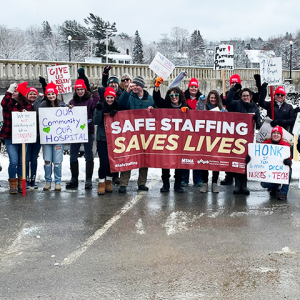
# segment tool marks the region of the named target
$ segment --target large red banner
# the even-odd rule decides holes
[[[253,114],[189,110],[186,114],[174,109],[138,109],[140,110],[120,111],[114,117],[106,116],[105,121],[105,126],[110,165],[112,172],[124,171],[144,167],[149,167],[169,169],[202,169],[218,171],[226,171],[240,173],[246,173],[245,165],[245,158],[248,152],[247,147],[248,143],[252,143],[254,139],[254,127]]]

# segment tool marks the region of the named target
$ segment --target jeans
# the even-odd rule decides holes
[[[261,186],[264,188],[269,188],[267,189],[275,190],[280,189],[278,188],[282,185],[278,184],[265,182],[261,182]],[[283,184],[280,190],[280,193],[287,195],[288,193],[289,188],[289,184]],[[292,169],[290,169],[289,179],[289,183],[290,183],[292,174]]]
[[[100,163],[98,173],[99,179],[103,179],[107,177],[105,176],[112,177],[112,174],[110,170],[109,158],[108,157],[107,142],[105,141],[99,141],[98,139],[97,144],[97,149]]]
[[[63,155],[64,145],[56,144],[44,144],[42,145],[43,153],[43,158],[45,162],[44,168],[45,172],[45,181],[51,183],[52,181],[52,162],[54,165],[54,176],[55,182],[56,184],[61,183],[61,173],[62,168],[61,166],[63,159]]]
[[[5,139],[5,142],[9,158],[9,165],[8,169],[9,179],[11,179],[16,178],[16,174],[18,177],[22,177],[22,144],[12,144],[12,139]],[[26,143],[26,147],[27,149],[27,145]]]
[[[198,182],[202,182],[202,170],[193,170],[193,180],[194,184],[197,184]],[[188,184],[189,182],[189,176],[190,170],[184,170],[186,169],[182,170],[182,181],[183,181]]]
[[[88,143],[83,143],[85,152],[85,161],[88,162],[92,162],[94,161],[93,148],[94,134],[89,132],[88,135]],[[70,163],[77,162],[78,158],[79,151],[81,144],[82,143],[71,143],[70,146]]]
[[[29,173],[31,178],[32,178],[36,176],[37,166],[37,161],[39,153],[41,147],[39,135],[37,138],[37,142],[28,144],[27,150],[26,153],[26,177],[29,177]],[[29,170],[29,162],[30,164],[30,173]]]

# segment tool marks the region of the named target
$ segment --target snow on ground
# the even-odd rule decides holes
[[[2,167],[2,172],[0,172],[0,181],[4,181],[8,180],[8,170],[9,160],[7,154],[1,154],[0,160]],[[70,169],[69,155],[64,155],[62,166],[62,181],[66,181],[70,180],[71,176]],[[37,181],[45,181],[44,176],[44,162],[41,153],[38,159]],[[84,157],[78,158],[79,162],[79,180],[85,181],[85,161]],[[153,179],[160,180],[161,178],[161,169],[149,168],[148,175],[149,180]],[[300,167],[300,162],[293,161],[293,168],[292,179],[299,179]],[[98,179],[99,158],[95,157],[94,161],[95,165],[94,168],[93,180]],[[131,180],[137,180],[138,176],[138,170],[133,170],[131,174]],[[225,175],[225,172],[220,172],[220,180],[224,179]],[[172,176],[175,172],[171,171]]]

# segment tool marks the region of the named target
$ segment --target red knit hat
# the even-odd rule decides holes
[[[196,78],[192,78],[189,83],[188,86],[188,87],[193,86],[197,86],[197,88],[199,88],[199,84],[197,79]]]
[[[272,134],[272,133],[276,131],[280,133],[282,138],[283,134],[283,130],[282,127],[278,126],[276,126],[274,127],[273,128],[271,132],[271,136]]]
[[[26,96],[27,88],[27,82],[22,82],[24,83],[20,83],[17,87],[16,90],[20,93],[25,97]]]
[[[82,88],[86,90],[87,90],[87,88],[84,81],[85,80],[79,79],[75,82],[75,90],[78,88]]]
[[[115,98],[116,98],[116,94],[115,90],[111,87],[107,87],[104,94],[105,99],[107,95],[108,97],[109,95],[114,97]]]
[[[233,74],[230,78],[230,85],[235,82],[239,83],[240,84],[241,84],[241,80],[239,75],[237,74]]]
[[[48,93],[56,93],[54,94],[58,95],[57,86],[52,82],[50,82],[46,87],[45,92],[46,96]]]
[[[38,90],[37,89],[33,87],[30,87],[27,89],[26,96],[30,93],[28,92],[35,92],[38,96]]]
[[[286,97],[286,92],[284,88],[280,86],[275,90],[274,95],[279,94],[284,94]]]

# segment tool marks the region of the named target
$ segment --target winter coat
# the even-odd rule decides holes
[[[7,92],[2,100],[1,105],[3,108],[3,125],[0,132],[0,136],[4,139],[12,139],[12,117],[11,112],[21,112],[24,110],[28,111],[32,111],[33,109],[32,105],[28,103],[21,105],[14,99],[12,99],[12,93],[8,92]]]
[[[276,120],[278,125],[282,127],[288,131],[288,132],[292,133],[294,123],[295,123],[296,118],[296,114],[293,107],[289,104],[285,102],[284,101],[279,109],[279,107],[275,100],[274,103],[274,120]],[[265,101],[265,100],[267,93],[267,87],[263,85],[262,85],[260,94],[259,99],[259,106],[267,110],[267,116],[271,118],[272,118],[271,107],[271,102],[269,101]]]
[[[106,89],[106,87],[100,87],[99,89],[98,87],[98,91],[100,98],[100,100],[103,104],[105,100],[104,94]],[[123,92],[121,88],[119,86],[118,89],[116,93],[117,95],[116,99],[118,100],[120,96],[121,96]]]
[[[145,90],[143,90],[144,93],[142,99],[141,99],[135,94],[132,91],[129,93],[125,90],[120,97],[118,101],[120,107],[127,110],[138,109],[145,109],[149,107],[149,106],[156,107],[155,103],[152,96]]]
[[[286,141],[282,138],[278,144],[276,145],[280,145],[287,146],[291,147],[290,143]],[[262,143],[267,144],[275,144],[272,140],[271,138],[267,139]],[[292,154],[290,154],[290,158],[292,161]],[[285,159],[284,157],[283,159]]]
[[[158,108],[164,108],[171,109],[176,108],[172,106],[172,101],[171,103],[170,97],[166,97],[165,99],[162,98],[159,90],[157,91],[154,90],[153,93],[153,99],[155,103]],[[189,107],[187,108],[191,109],[186,102],[182,102],[180,107]]]
[[[205,103],[206,101],[199,98],[196,108],[196,110],[207,110],[205,106]],[[221,111],[225,112],[226,111],[227,111],[223,106],[222,107]],[[211,109],[213,109],[212,106]]]
[[[203,94],[198,90],[196,94],[195,99],[192,100],[190,94],[189,89],[188,89],[184,92],[185,96],[186,100],[187,98],[186,102],[189,106],[192,109],[196,109],[196,107],[199,97]]]
[[[86,106],[87,108],[88,128],[88,132],[94,134],[94,129],[93,116],[95,108],[97,103],[100,99],[99,95],[96,91],[91,97],[89,93],[87,98],[86,96],[86,100],[83,96],[81,99],[78,97],[75,98],[70,101],[69,104],[75,106]]]
[[[256,129],[259,129],[261,126],[260,112],[258,107],[252,100],[248,103],[243,101],[242,99],[237,100],[233,100],[236,93],[236,90],[234,86],[233,88],[231,88],[226,98],[226,103],[227,103],[226,107],[229,112],[248,113],[255,113],[257,119],[256,120]]]
[[[252,101],[257,104],[259,100],[259,93],[256,93],[252,92]],[[220,96],[224,107],[225,106],[227,105],[226,102],[227,94],[228,96],[229,91],[226,91],[226,97],[224,100],[223,97],[223,92]],[[236,92],[234,98],[232,99],[236,100],[239,100],[240,98],[240,90]],[[227,107],[225,108],[229,111]]]

